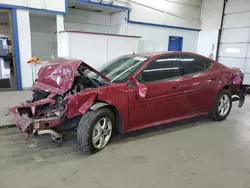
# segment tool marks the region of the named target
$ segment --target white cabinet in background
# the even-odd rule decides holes
[[[80,59],[97,69],[107,62],[113,59],[123,55],[136,53],[138,48],[138,41],[140,37],[135,36],[115,35],[109,34],[95,33],[76,31],[63,31],[58,33],[60,41],[58,41],[58,57],[63,57],[67,56],[73,58]]]

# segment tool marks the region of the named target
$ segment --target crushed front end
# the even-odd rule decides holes
[[[17,126],[22,133],[28,135],[38,133],[42,131],[50,129],[50,130],[59,125],[63,123],[66,119],[65,113],[67,109],[67,104],[63,104],[63,100],[61,96],[43,91],[39,91],[35,90],[31,99],[22,104],[9,109],[10,112],[14,114],[14,120]]]

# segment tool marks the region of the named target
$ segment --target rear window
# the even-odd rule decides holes
[[[184,74],[193,74],[201,72],[208,70],[211,66],[212,64],[210,60],[197,56],[189,55],[182,55],[180,58],[181,63],[184,70]]]

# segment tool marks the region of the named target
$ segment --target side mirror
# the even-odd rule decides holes
[[[147,92],[147,87],[143,84],[137,81],[134,77],[130,77],[129,79],[135,86],[136,94],[138,99],[140,100],[144,100],[146,96]]]

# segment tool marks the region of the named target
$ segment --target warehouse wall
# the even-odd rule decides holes
[[[52,58],[57,56],[57,51],[56,34],[53,34],[57,32],[56,25],[56,20],[55,16],[51,15],[34,14],[30,14],[30,18],[31,36],[32,56],[36,56],[42,59],[43,60],[48,60]]]
[[[127,12],[125,11],[119,11],[121,12],[112,13],[111,16],[111,33],[114,34],[125,34],[127,33],[127,29],[126,26],[127,26],[126,22],[127,16]]]
[[[173,29],[165,28],[161,28],[150,26],[144,26],[132,24],[128,24],[128,26],[127,30],[128,30],[127,34],[140,36],[143,37],[139,40],[138,51],[141,52],[164,51],[167,51],[168,49],[169,36],[179,36],[183,37],[183,51],[190,52],[195,52],[197,51],[197,47],[198,37],[199,33],[195,31],[189,31]]]
[[[219,60],[224,64],[230,67],[236,67],[240,68],[245,72],[244,81],[246,84],[250,84],[250,24],[249,20],[250,14],[250,1],[242,0],[229,0],[226,6],[221,41],[219,53]]]
[[[47,10],[58,11],[65,12],[65,0],[0,0],[0,4],[4,4],[18,6],[30,8],[43,9]]]
[[[65,29],[77,30],[91,32],[99,32],[110,33],[111,31],[111,21],[110,14],[100,13],[92,11],[79,10],[75,9],[69,9],[68,15],[64,18]]]
[[[0,37],[5,37],[9,38],[10,36],[9,37],[10,31],[9,30],[9,26],[4,25],[0,25]]]
[[[170,0],[172,1],[164,0],[153,1],[151,0],[129,0],[129,6],[132,10],[130,16],[130,20],[136,21],[156,24],[176,26],[183,27],[200,29],[201,24],[200,22],[200,18],[201,0]]]
[[[124,34],[141,36],[142,38],[139,43],[139,51],[143,52],[146,51],[168,50],[168,40],[170,35],[184,37],[183,51],[197,52],[198,32],[194,31],[174,29],[161,27],[152,26],[128,23],[127,25],[125,20],[128,20],[126,11],[123,11],[111,14],[106,14],[88,11],[69,9],[69,15],[65,17],[65,29],[79,30],[83,31],[100,32],[119,34]],[[186,27],[196,29],[200,29],[200,16],[201,0],[172,0],[172,2],[161,0],[157,3],[149,0],[134,0],[127,4],[131,9],[130,16],[130,20],[138,22],[143,22],[151,24],[169,25],[179,27]],[[162,13],[162,6],[167,8],[163,10],[170,14]]]
[[[202,5],[201,14],[202,30],[219,30],[220,28],[222,16],[223,4],[224,0],[203,0]]]
[[[22,81],[22,87],[25,88],[31,87],[33,83],[32,76],[32,68],[28,63],[27,65],[27,60],[31,58],[31,48],[32,50],[31,43],[30,23],[29,14],[30,13],[26,10],[17,10],[17,24],[18,32],[19,44],[20,62]]]
[[[223,0],[203,0],[202,2],[201,15],[201,20],[202,24],[201,28],[202,28],[201,32],[199,34],[198,44],[197,53],[198,53],[207,57],[209,57],[215,60],[216,58],[216,54],[218,43],[219,31],[221,24],[222,15],[223,7]]]

